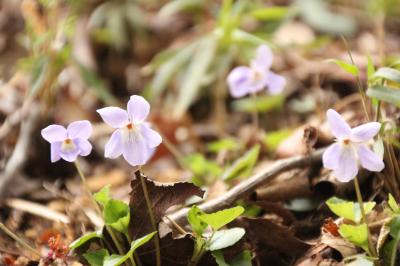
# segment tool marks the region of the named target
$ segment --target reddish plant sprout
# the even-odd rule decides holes
[[[68,246],[63,243],[62,243],[60,234],[58,234],[54,236],[51,236],[48,240],[47,244],[49,248],[49,250],[45,258],[43,259],[44,265],[50,265],[56,261],[60,261],[65,263],[67,266],[67,262],[69,250]]]
[[[325,220],[322,230],[326,233],[330,233],[333,236],[338,237],[340,236],[339,232],[339,228],[338,226],[331,217],[330,217]]]

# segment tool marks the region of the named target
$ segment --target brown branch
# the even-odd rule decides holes
[[[243,198],[254,191],[257,187],[271,181],[278,174],[292,169],[304,167],[320,161],[323,153],[325,149],[319,149],[308,155],[298,156],[286,159],[283,159],[276,162],[271,166],[264,170],[260,171],[237,185],[224,194],[218,197],[203,203],[198,206],[201,209],[206,212],[213,212],[231,206],[236,201],[241,198]],[[183,225],[187,222],[186,218],[189,208],[184,208],[168,215],[168,219],[164,219],[164,222],[168,224],[172,228],[169,220],[173,220],[177,224]]]

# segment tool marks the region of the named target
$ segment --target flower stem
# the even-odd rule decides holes
[[[258,112],[257,105],[257,96],[255,92],[252,92],[251,95],[253,101],[253,105],[252,120],[254,128],[254,129],[257,133],[259,126]]]
[[[2,223],[0,223],[0,229],[4,231],[8,236],[15,240],[15,241],[23,246],[35,254],[40,257],[42,257],[41,253],[34,248],[21,238],[15,234],[10,230]]]
[[[377,255],[376,251],[372,242],[371,236],[367,221],[366,216],[365,210],[364,208],[363,201],[361,193],[360,186],[358,181],[358,177],[355,177],[354,180],[354,185],[356,193],[358,203],[359,203],[360,208],[362,216],[362,220],[367,226],[367,232],[368,248],[369,252],[368,252],[371,257],[376,257]]]
[[[85,190],[92,202],[99,216],[102,217],[102,212],[99,206],[95,200],[93,196],[87,183],[86,178],[80,166],[80,163],[76,159],[74,163],[82,182]],[[119,254],[123,255],[124,251],[120,244],[120,243],[117,238],[113,231],[109,226],[105,225],[105,227],[111,238],[119,253]]]
[[[139,168],[137,172],[136,177],[140,176],[139,177],[142,187],[143,192],[145,199],[152,227],[154,231],[158,231],[157,228],[153,212],[152,210],[152,206],[147,187],[146,183],[145,178],[141,173]],[[157,266],[161,266],[161,259],[160,244],[158,234],[154,237],[154,241],[156,252],[156,264]]]

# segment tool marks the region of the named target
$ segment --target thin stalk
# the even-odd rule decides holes
[[[357,87],[361,95],[363,108],[364,111],[368,122],[369,121],[370,121],[369,113],[367,108],[366,99],[366,94],[362,86],[362,84],[359,75],[356,76]],[[352,65],[356,66],[353,58],[351,53],[346,39],[342,36],[342,39],[345,44],[350,60],[352,64]]]
[[[21,238],[15,234],[10,230],[2,223],[0,223],[0,229],[4,231],[8,236],[15,240],[15,241],[23,246],[32,252],[40,257],[42,257],[41,253],[34,248],[29,244]]]
[[[80,163],[76,159],[74,163],[82,182],[85,190],[91,200],[93,205],[94,205],[96,211],[101,218],[102,216],[102,212],[99,206],[95,200],[92,193],[91,192],[87,183],[86,178],[80,166]],[[105,227],[111,238],[118,251],[119,254],[123,255],[124,251],[112,229],[109,226],[105,225]]]
[[[252,120],[255,131],[257,132],[259,127],[258,109],[257,108],[257,96],[255,92],[254,91],[251,95],[253,102],[253,107],[254,107],[252,111]]]
[[[359,203],[360,208],[362,216],[362,221],[367,225],[367,229],[368,249],[369,252],[368,252],[371,257],[375,257],[378,255],[377,254],[372,242],[371,236],[366,217],[365,209],[364,208],[363,201],[362,197],[358,180],[358,177],[355,177],[354,180],[354,185],[356,193],[358,203]]]
[[[139,178],[142,186],[142,188],[146,203],[151,224],[154,231],[158,231],[157,228],[154,216],[152,209],[151,201],[149,195],[147,187],[146,182],[143,175],[141,173],[139,168],[138,170],[139,174],[135,175],[140,177]],[[158,234],[154,237],[154,241],[156,253],[156,264],[157,266],[161,266],[161,259],[160,244]]]
[[[135,266],[136,266],[136,264],[132,254],[129,257],[130,260],[132,265]],[[128,232],[126,235],[125,235],[129,243],[129,245],[131,244],[132,240]],[[134,252],[136,260],[140,262],[139,257],[137,256],[136,252]],[[142,263],[138,263],[140,264]]]
[[[204,242],[200,244],[202,245],[197,246],[199,245],[195,244],[195,248],[194,249],[193,254],[188,264],[188,266],[196,266],[203,255],[204,251],[204,247],[206,243]],[[196,241],[198,241],[197,239]]]

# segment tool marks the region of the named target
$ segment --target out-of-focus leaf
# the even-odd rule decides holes
[[[227,224],[231,222],[239,216],[244,212],[244,208],[241,206],[237,206],[232,208],[226,209],[212,213],[208,214],[209,213],[205,213],[199,214],[199,219],[209,225],[214,229],[212,230],[218,230]]]
[[[99,250],[88,252],[83,254],[83,257],[87,260],[90,265],[91,266],[103,266],[104,257],[109,256],[109,254],[108,250],[104,249],[101,249]]]
[[[359,223],[362,217],[361,210],[359,204],[354,202],[348,201],[343,200],[336,197],[331,197],[326,203],[332,212],[339,216],[357,223]],[[374,207],[376,203],[374,202],[364,202],[364,209],[366,214],[368,214]]]
[[[100,231],[91,232],[84,235],[80,237],[71,243],[69,246],[70,249],[75,249],[81,246],[90,240],[96,238],[102,238],[102,230],[98,230]]]
[[[162,7],[158,13],[159,17],[169,17],[181,11],[201,7],[203,3],[203,1],[199,0],[175,0],[169,2],[162,6]]]
[[[380,137],[379,136],[375,142],[374,142],[373,146],[373,150],[375,154],[376,154],[382,159],[384,155],[384,146],[383,139]]]
[[[359,74],[359,70],[356,65],[350,64],[342,60],[334,59],[329,59],[325,62],[333,63],[337,64],[341,69],[353,75],[354,76],[358,76]]]
[[[242,157],[238,159],[223,173],[221,178],[224,180],[231,180],[237,177],[242,176],[249,175],[252,170],[257,160],[259,153],[260,149],[260,145],[256,145]]]
[[[224,138],[207,144],[207,150],[211,152],[218,152],[221,150],[228,150],[228,151],[232,150],[236,150],[240,148],[241,147],[240,143],[237,142],[237,140],[230,138]]]
[[[210,240],[210,244],[207,249],[211,251],[219,250],[233,245],[241,239],[245,233],[245,229],[241,228],[236,227],[236,228],[227,229],[214,232],[213,236]],[[206,237],[210,237],[212,233],[210,233],[206,235]]]
[[[269,21],[280,20],[284,18],[288,13],[289,9],[287,7],[279,6],[274,6],[276,7],[260,8],[257,9],[250,13],[256,18],[256,19],[264,21]]]
[[[232,102],[232,107],[235,111],[244,112],[254,112],[255,108],[258,112],[267,112],[272,110],[281,108],[283,105],[285,97],[282,93],[277,95],[273,95],[257,96],[256,100],[251,97],[244,98],[236,100]]]
[[[202,85],[202,81],[211,63],[217,48],[217,41],[215,37],[211,35],[203,38],[200,43],[196,46],[196,50],[194,54],[190,64],[187,70],[184,74],[183,80],[178,92],[178,96],[176,104],[173,113],[173,117],[179,118],[185,113],[187,109],[194,100],[198,93]]]
[[[366,224],[364,223],[363,223],[359,225],[354,225],[344,224],[340,225],[339,230],[340,235],[347,240],[356,245],[362,248],[366,251],[368,251],[368,229]]]
[[[219,250],[216,250],[211,253],[212,255],[215,259],[218,266],[231,266],[225,261],[223,253]]]
[[[375,67],[373,63],[372,59],[370,55],[368,55],[367,72],[368,81],[370,81],[373,76],[375,72]]]
[[[381,68],[380,68],[373,74],[373,78],[381,78],[392,81],[398,83],[400,83],[400,71],[396,69],[387,67],[383,67]]]
[[[265,135],[264,140],[264,142],[269,150],[272,151],[273,151],[278,147],[280,143],[286,139],[291,135],[293,131],[289,129],[282,129],[280,130],[267,132]]]
[[[392,211],[397,214],[400,214],[400,210],[399,206],[393,196],[389,193],[388,198],[388,204]]]
[[[210,176],[212,177],[216,177],[220,175],[222,173],[222,169],[216,162],[209,160],[206,159],[203,154],[197,153],[185,157],[183,161],[186,167],[190,169],[194,176],[193,178],[193,182],[197,185],[202,186],[200,185],[204,185],[204,178],[206,178]]]
[[[265,40],[253,34],[243,31],[239,29],[235,29],[232,33],[231,39],[233,43],[244,44],[250,44],[258,46],[258,45],[265,44]],[[217,32],[216,32],[217,34],[219,33]]]
[[[153,79],[150,87],[152,92],[152,96],[158,96],[163,92],[166,87],[168,82],[172,77],[191,57],[198,43],[199,42],[195,42],[190,44],[174,54],[173,56],[169,57],[166,61],[162,63],[156,72],[155,76]],[[159,56],[154,59],[157,60]]]
[[[99,77],[97,77],[95,73],[90,70],[83,65],[76,61],[75,62],[75,63],[79,71],[81,76],[86,83],[89,87],[89,88],[93,89],[95,93],[99,98],[101,100],[105,103],[111,105],[115,105],[117,102],[116,98],[109,92],[107,88],[104,84]]]
[[[331,12],[326,1],[314,0],[296,0],[296,6],[299,10],[301,18],[308,24],[312,27],[318,31],[323,32],[334,35],[338,35],[351,36],[355,34],[357,29],[356,21],[352,17],[340,14],[336,14]]]
[[[379,100],[393,104],[398,107],[400,107],[400,90],[388,87],[381,85],[376,85],[368,88],[366,93],[369,97],[378,99]]]

